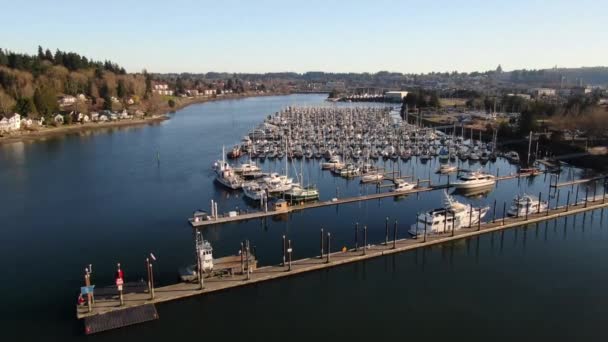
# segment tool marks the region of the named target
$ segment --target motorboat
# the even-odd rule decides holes
[[[445,233],[473,226],[483,219],[489,210],[489,206],[476,208],[473,207],[469,204],[464,204],[457,201],[446,193],[445,194],[444,207],[432,210],[418,215],[415,223],[410,227],[409,232],[412,236],[416,236],[424,234],[428,235]]]
[[[496,182],[496,178],[492,175],[479,171],[474,171],[463,174],[459,177],[459,181],[453,182],[452,186],[457,189],[471,189],[485,187],[489,187],[494,186]]]
[[[394,192],[404,192],[409,191],[415,188],[417,184],[407,182],[401,179],[396,179],[394,188],[389,191]]]
[[[513,200],[512,204],[506,213],[510,216],[524,216],[528,214],[536,213],[546,211],[548,203],[544,201],[540,201],[537,197],[525,194],[523,195],[519,195]]]

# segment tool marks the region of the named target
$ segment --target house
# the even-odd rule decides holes
[[[64,122],[64,118],[61,114],[57,114],[54,118],[53,121],[57,124],[63,124]]]
[[[14,113],[3,117],[0,120],[0,132],[6,132],[19,130],[21,127],[21,118],[19,114],[18,113]]]
[[[71,95],[68,95],[61,97],[58,102],[60,106],[67,106],[72,105],[77,101],[76,97],[75,97]]]
[[[38,123],[38,125],[42,126],[44,124],[45,118],[43,117],[39,117],[41,118],[37,121]]]
[[[87,123],[91,120],[90,119],[89,116],[85,114],[82,119],[82,122]]]
[[[112,103],[119,103],[119,99],[113,96],[111,96],[111,99]]]
[[[196,89],[188,89],[190,90],[186,90],[186,94],[189,96],[197,96],[199,95],[199,91]]]
[[[145,113],[141,110],[136,110],[135,113],[135,117],[141,117],[145,116]]]
[[[130,98],[127,100],[127,104],[130,105],[134,104],[135,102],[136,101],[132,98]]]
[[[85,101],[87,100],[86,95],[81,93],[82,94],[78,94],[77,96],[77,100],[80,101]]]
[[[507,94],[507,96],[512,97],[518,97],[527,100],[531,100],[531,95],[527,94],[515,93],[509,93],[511,94]]]
[[[536,97],[549,97],[556,96],[557,92],[556,89],[550,88],[534,88],[532,89],[531,90],[531,94]]]
[[[408,92],[406,91],[387,91],[384,95],[386,100],[398,102],[400,102],[404,99],[403,98],[407,96]]]
[[[33,121],[32,120],[27,118],[23,118],[22,120],[21,118],[21,126],[30,127],[33,123]]]
[[[95,122],[99,120],[99,113],[95,112],[93,112],[89,115],[91,116],[91,121]]]
[[[571,89],[571,93],[572,95],[581,96],[586,95],[591,93],[592,91],[591,87],[574,87]]]
[[[119,119],[130,119],[131,117],[126,110],[124,110],[118,115]]]
[[[118,120],[118,115],[115,113],[111,113],[109,117],[111,121],[112,120],[113,121]]]
[[[160,95],[165,95],[172,96],[173,94],[173,90],[170,90],[167,84],[161,83],[155,83],[153,86],[153,87],[152,91]]]
[[[98,121],[103,122],[109,121],[108,120],[108,116],[104,114],[103,114],[99,116]]]
[[[203,91],[203,95],[206,96],[212,96],[216,94],[216,90],[214,89],[206,89]]]

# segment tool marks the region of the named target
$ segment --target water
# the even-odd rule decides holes
[[[185,221],[195,208],[208,208],[210,199],[219,200],[220,213],[238,207],[249,208],[239,192],[229,192],[214,183],[210,165],[220,157],[222,145],[231,146],[264,118],[285,106],[322,104],[323,95],[292,95],[206,103],[185,108],[163,123],[54,137],[40,142],[0,145],[0,257],[9,267],[0,285],[4,305],[0,306],[0,329],[7,340],[38,340],[48,336],[55,340],[82,340],[121,341],[130,338],[170,339],[180,335],[186,338],[286,338],[298,340],[336,336],[352,339],[397,337],[442,340],[447,338],[504,339],[529,338],[567,340],[587,338],[600,341],[606,334],[601,324],[608,302],[603,288],[608,274],[601,260],[608,255],[603,213],[595,212],[523,228],[322,271],[157,306],[161,320],[88,337],[82,334],[82,324],[75,319],[74,306],[85,266],[93,263],[93,282],[103,286],[111,283],[116,261],[122,263],[128,281],[145,277],[144,258],[152,251],[158,258],[155,268],[159,284],[175,283],[177,267],[193,262],[192,230]],[[384,241],[384,219],[398,220],[400,237],[404,237],[417,212],[441,206],[441,193],[437,191],[396,199],[390,198],[294,213],[287,217],[226,225],[203,230],[206,239],[210,240],[217,256],[236,253],[240,241],[249,238],[256,247],[261,264],[278,263],[281,256],[281,235],[286,234],[294,243],[294,259],[318,254],[319,228],[332,232],[332,246],[336,249],[353,244],[354,222],[369,226],[369,242]],[[321,171],[316,161],[288,166],[292,175],[302,167],[306,182],[318,184],[323,199],[376,192],[375,185],[363,186]],[[547,195],[549,179],[539,175],[532,179],[503,181],[488,196],[464,200],[479,205],[491,205],[497,200],[496,217],[502,217],[502,204],[522,192]],[[432,173],[438,166],[437,162],[419,163],[415,160],[393,166],[417,178],[432,178],[433,182],[448,181]],[[487,171],[505,174],[516,171],[513,166],[501,161],[487,166]],[[266,160],[264,168],[283,172],[284,163]],[[565,193],[577,188],[561,188],[560,204],[566,201]],[[575,178],[583,171],[572,169]]]

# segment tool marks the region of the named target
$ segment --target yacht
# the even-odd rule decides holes
[[[415,188],[417,184],[413,183],[409,183],[401,179],[396,179],[395,182],[395,187],[389,191],[394,192],[403,192],[411,190]]]
[[[281,175],[275,172],[273,172],[266,177],[262,178],[262,182],[266,185],[269,193],[284,192],[291,189],[294,184],[292,179],[285,175]]]
[[[476,188],[493,186],[496,182],[495,176],[479,171],[474,171],[465,174],[459,177],[459,181],[452,183],[452,186],[457,189],[472,189]]]
[[[370,173],[362,175],[361,182],[362,183],[366,183],[379,182],[383,180],[384,179],[384,175],[381,173]]]
[[[256,182],[249,182],[251,183],[246,183],[242,186],[244,194],[246,197],[254,201],[259,201],[265,197],[266,197],[266,191]]]
[[[322,169],[340,169],[345,165],[340,161],[340,157],[337,155],[333,156],[332,156],[328,162],[325,162],[321,164]]]
[[[515,151],[511,151],[507,153],[506,152],[505,157],[511,162],[517,164],[520,162],[520,158],[518,153]]]
[[[456,172],[458,169],[458,167],[454,165],[448,164],[444,164],[440,166],[437,172],[441,174],[446,174]]]
[[[234,172],[238,174],[247,174],[259,172],[261,171],[261,168],[258,166],[253,162],[248,162],[250,163],[243,163],[233,168]]]
[[[424,234],[438,234],[449,232],[460,229],[470,227],[476,224],[486,215],[489,210],[488,206],[485,207],[475,208],[468,204],[464,204],[455,200],[445,192],[445,199],[444,208],[433,209],[425,213],[419,214],[417,218],[416,223],[411,226],[409,232],[412,236],[416,236]]]
[[[508,209],[507,214],[511,216],[525,216],[527,211],[528,215],[529,214],[546,211],[547,207],[547,202],[539,201],[539,198],[529,195],[525,194],[522,196],[518,196],[514,199],[510,208]]]

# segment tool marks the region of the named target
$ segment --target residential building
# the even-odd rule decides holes
[[[77,98],[71,95],[66,95],[62,97],[61,97],[58,102],[60,106],[67,106],[72,105],[77,102]]]
[[[7,132],[19,130],[21,127],[21,118],[19,114],[18,113],[14,113],[7,116],[2,117],[2,119],[0,119],[0,132]]]
[[[386,100],[393,101],[397,101],[401,102],[403,99],[403,98],[407,96],[408,92],[406,91],[387,91],[384,95]]]
[[[549,97],[556,96],[556,89],[550,88],[535,88],[531,89],[531,94],[536,97]]]

